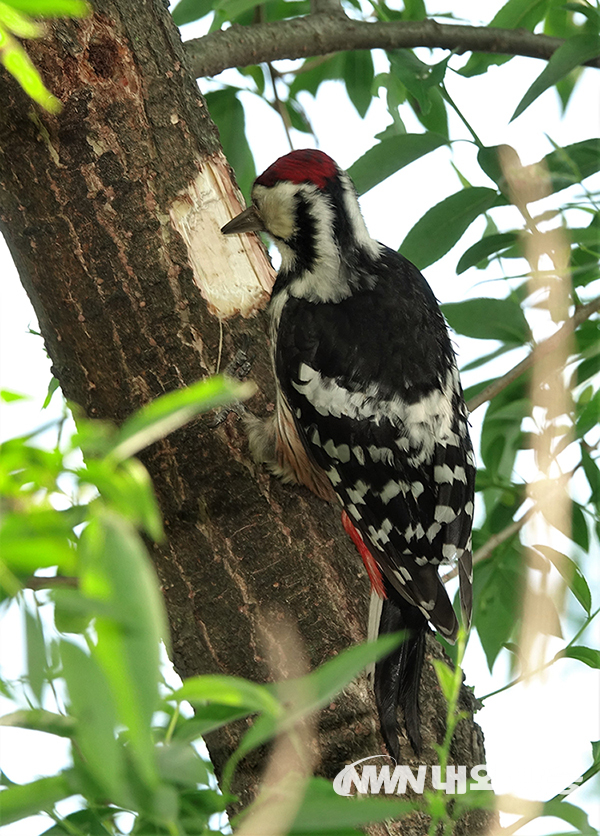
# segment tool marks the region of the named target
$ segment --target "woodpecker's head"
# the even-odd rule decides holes
[[[351,180],[328,155],[318,150],[306,149],[292,152],[278,159],[257,178],[252,189],[252,205],[222,228],[224,235],[263,230],[272,238],[282,256],[280,275],[292,295],[316,301],[333,301],[349,295],[353,276],[353,267],[362,252],[373,260],[381,247],[369,235],[359,209],[356,192]]]

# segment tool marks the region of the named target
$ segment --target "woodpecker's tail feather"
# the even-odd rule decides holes
[[[380,721],[381,730],[387,749],[397,761],[399,754],[397,711],[398,705],[402,708],[406,733],[416,754],[420,753],[422,746],[419,717],[418,695],[425,650],[426,635],[428,630],[427,621],[418,608],[408,603],[388,598],[382,602],[379,635],[405,630],[407,635],[401,645],[375,665],[374,690]]]

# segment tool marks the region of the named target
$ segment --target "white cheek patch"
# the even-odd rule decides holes
[[[296,196],[298,187],[292,183],[282,182],[270,188],[256,184],[252,192],[253,201],[257,207],[266,230],[270,234],[285,241],[293,236],[296,226]]]

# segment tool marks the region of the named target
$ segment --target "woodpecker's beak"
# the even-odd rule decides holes
[[[221,232],[226,235],[231,234],[236,234],[252,232],[264,231],[264,226],[259,214],[255,206],[251,205],[221,228]]]

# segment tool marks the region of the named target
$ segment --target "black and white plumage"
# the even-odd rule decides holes
[[[375,610],[378,633],[406,629],[410,637],[393,653],[376,665],[374,686],[384,740],[392,755],[398,755],[396,705],[402,706],[408,736],[416,752],[421,746],[418,695],[428,622],[449,641],[456,639],[458,620],[438,575],[438,564],[458,559],[463,617],[468,626],[471,614],[471,538],[475,469],[466,410],[447,327],[431,290],[417,268],[396,252],[373,240],[365,227],[351,179],[322,151],[295,151],[279,159],[255,180],[252,206],[224,227],[224,233],[264,230],[273,238],[283,257],[271,298],[271,329],[278,394],[276,414],[266,428],[250,427],[254,452],[285,480],[302,482],[326,499],[334,492],[344,508],[344,524],[360,551],[375,589],[384,599]]]

